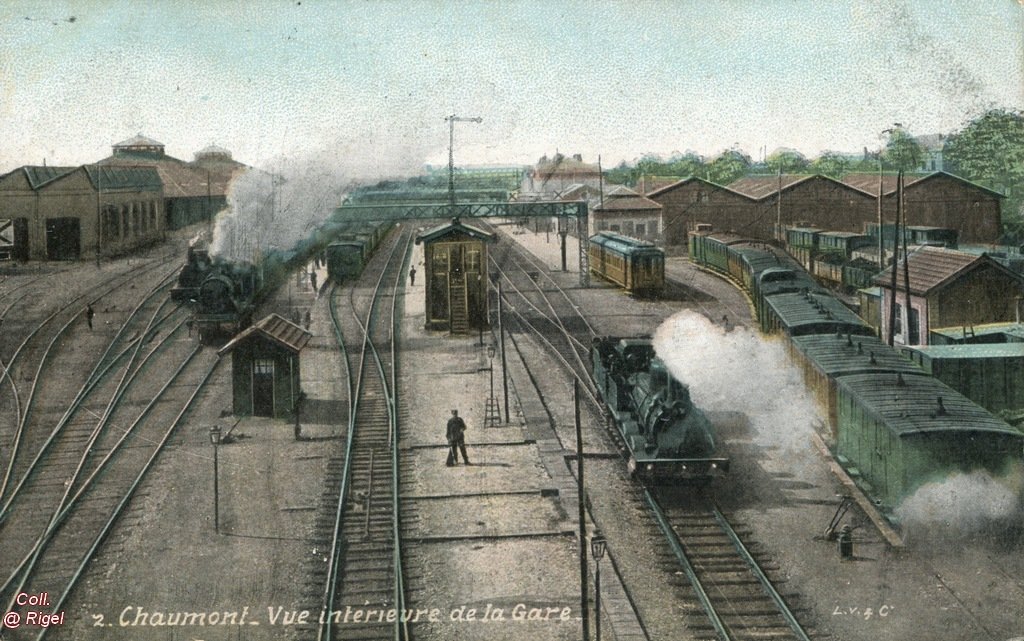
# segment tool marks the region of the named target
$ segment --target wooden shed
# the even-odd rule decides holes
[[[426,329],[447,330],[454,334],[463,334],[488,327],[488,307],[487,244],[496,241],[496,235],[463,223],[457,217],[449,223],[424,232],[416,237],[416,244],[423,243],[426,278]]]
[[[897,270],[894,343],[905,345],[927,344],[930,328],[968,325],[1015,320],[1018,314],[1018,299],[1024,296],[1024,278],[1012,272],[987,255],[977,256],[949,249],[924,246],[909,255],[908,262],[910,305],[909,313],[903,309],[906,303],[903,265],[901,260]],[[880,316],[883,341],[888,340],[889,328],[888,322],[892,298],[891,271],[883,271],[876,275],[874,282],[882,291]]]
[[[238,416],[263,416],[277,418],[285,418],[293,416],[301,389],[299,353],[312,337],[309,332],[276,314],[272,314],[241,332],[217,352],[221,356],[230,352],[232,356],[232,375],[233,413]]]

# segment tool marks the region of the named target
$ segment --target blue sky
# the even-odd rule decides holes
[[[646,154],[693,150],[710,157],[735,144],[756,158],[779,147],[796,148],[811,156],[827,149],[853,151],[880,146],[882,130],[900,121],[914,134],[952,132],[989,107],[1024,108],[1024,10],[1013,0],[771,1],[517,1],[238,1],[206,0],[35,2],[6,0],[0,12],[0,172],[25,164],[81,164],[107,155],[112,144],[141,132],[166,144],[169,153],[183,159],[212,142],[228,148],[243,162],[269,168],[301,158],[335,165],[336,174],[360,178],[417,172],[423,164],[447,162],[447,114],[483,117],[483,123],[456,125],[456,158],[458,163],[531,163],[545,153],[578,153],[609,166]]]

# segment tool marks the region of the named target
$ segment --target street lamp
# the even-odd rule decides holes
[[[209,431],[210,440],[214,447],[214,504],[215,532],[219,535],[219,491],[218,482],[219,478],[218,469],[218,452],[221,436],[221,431],[218,425],[214,425]]]
[[[500,421],[500,413],[494,393],[494,382],[493,359],[496,354],[496,348],[492,341],[488,346],[487,351],[489,362],[489,389],[490,391],[487,403],[487,408],[485,420],[485,425],[488,427],[496,426]]]
[[[595,563],[595,623],[596,641],[601,641],[601,599],[600,576],[600,562],[606,552],[607,544],[606,539],[599,533],[595,533],[591,540],[591,550]]]

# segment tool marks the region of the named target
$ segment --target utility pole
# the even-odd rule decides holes
[[[451,209],[451,213],[454,217],[455,200],[454,174],[454,158],[453,154],[454,136],[454,126],[455,122],[469,122],[482,123],[482,117],[465,118],[457,116],[453,114],[444,118],[449,124],[450,141],[449,148],[449,179],[448,183],[449,203]]]

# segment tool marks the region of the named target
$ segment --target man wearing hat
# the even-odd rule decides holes
[[[449,447],[448,457],[446,463],[447,466],[457,465],[459,451],[460,451],[465,465],[470,465],[466,451],[464,436],[466,425],[462,418],[458,416],[458,410],[452,409],[451,414],[446,427],[446,436]]]

